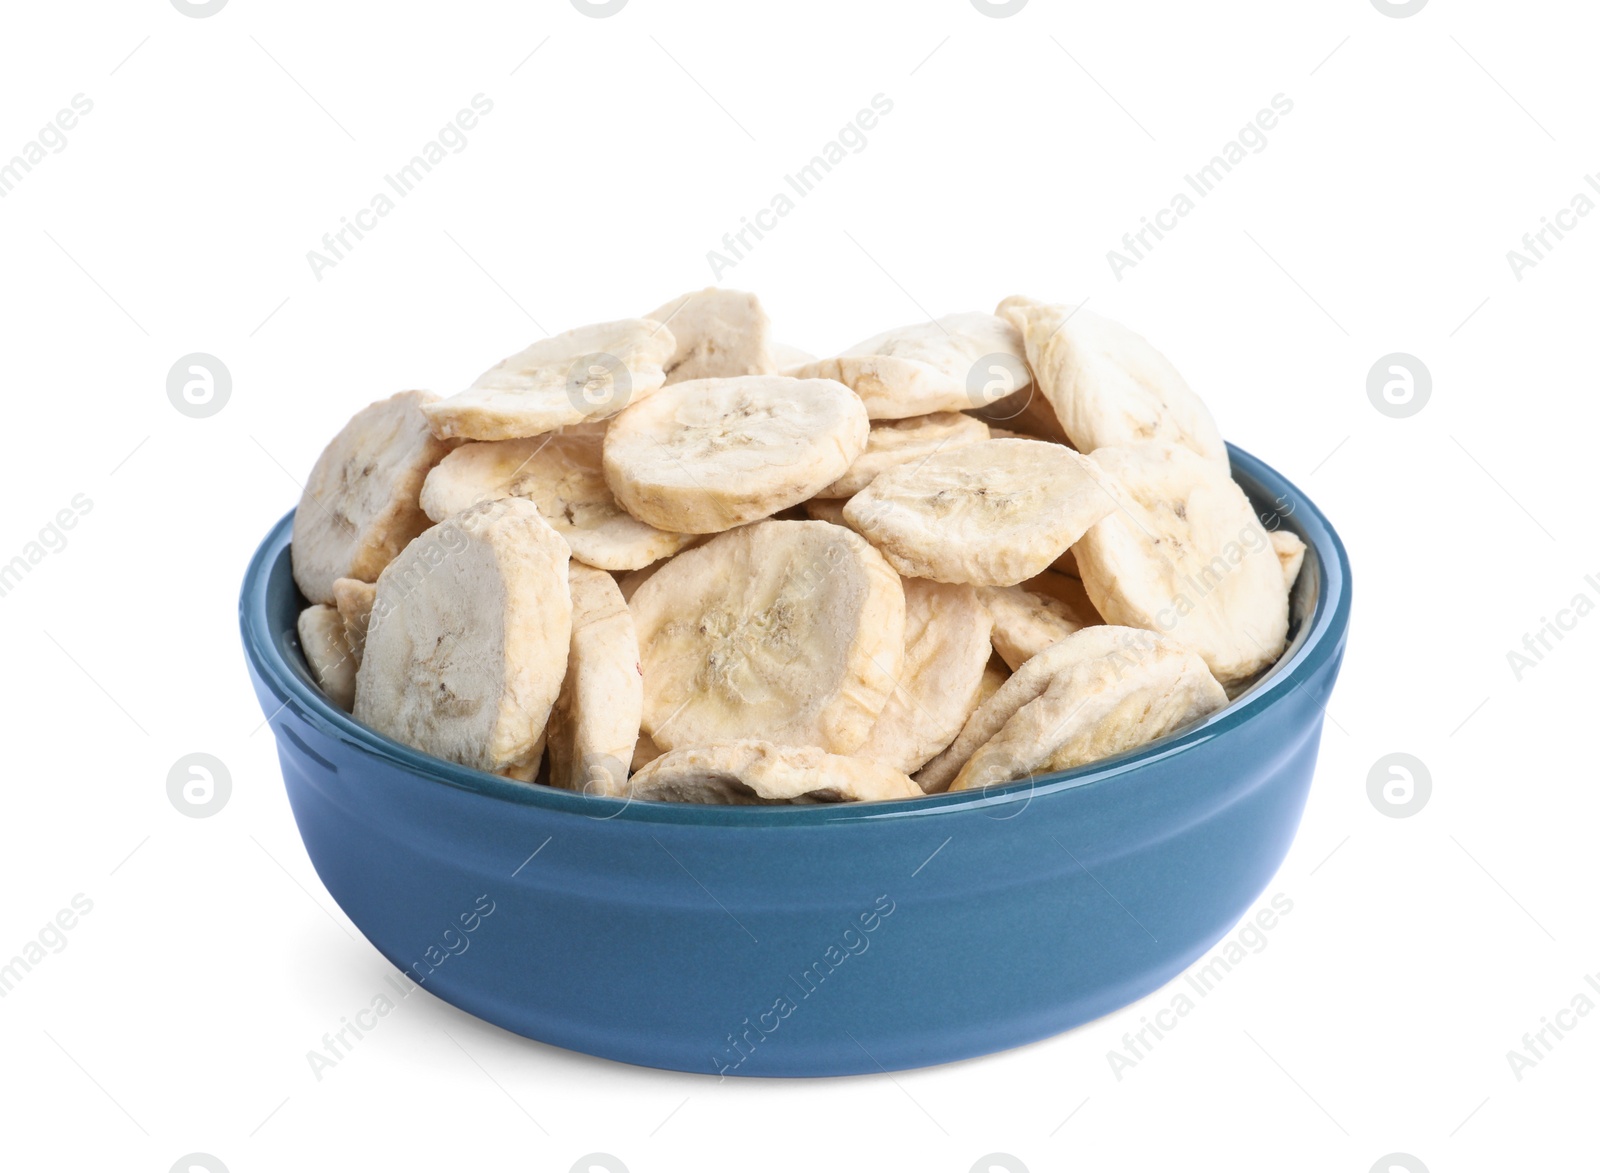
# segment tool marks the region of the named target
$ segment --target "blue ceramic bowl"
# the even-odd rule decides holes
[[[289,572],[290,517],[277,523],[251,561],[241,595],[241,630],[255,689],[276,737],[287,793],[309,856],[328,891],[383,955],[441,998],[501,1027],[558,1046],[636,1064],[712,1074],[822,1076],[911,1068],[992,1052],[1062,1032],[1157,990],[1231,929],[1274,875],[1295,833],[1312,777],[1326,702],[1346,644],[1351,578],[1344,548],[1324,517],[1299,490],[1249,454],[1232,449],[1233,470],[1269,526],[1285,525],[1309,546],[1294,598],[1290,649],[1265,679],[1206,721],[1121,757],[984,791],[874,804],[756,807],[631,803],[513,782],[427,756],[360,725],[327,701],[309,677],[295,635],[301,599]]]

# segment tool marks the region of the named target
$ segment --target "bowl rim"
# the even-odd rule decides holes
[[[283,657],[273,636],[267,605],[267,586],[276,563],[285,556],[292,532],[293,509],[274,524],[253,554],[243,580],[239,603],[241,638],[252,670],[282,702],[268,720],[279,738],[278,722],[290,710],[325,736],[406,771],[491,801],[584,815],[590,818],[713,826],[790,827],[927,817],[979,808],[999,820],[1015,815],[993,813],[993,808],[1022,805],[1042,797],[1101,786],[1153,762],[1176,757],[1257,718],[1298,691],[1343,647],[1350,614],[1350,569],[1344,545],[1325,516],[1301,489],[1265,463],[1229,442],[1232,474],[1253,501],[1272,500],[1274,516],[1307,544],[1306,564],[1321,576],[1315,604],[1285,656],[1243,694],[1198,723],[1123,754],[1086,765],[977,790],[871,802],[805,805],[715,805],[608,798],[516,781],[428,755],[359,723],[324,697],[305,669]]]

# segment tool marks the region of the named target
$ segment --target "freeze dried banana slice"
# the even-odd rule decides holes
[[[675,353],[674,333],[659,322],[647,319],[626,319],[581,327],[537,342],[481,374],[467,390],[430,405],[425,411],[436,435],[479,440],[498,440],[536,436],[564,426],[611,417],[660,389],[665,377],[662,365]]]
[[[1223,685],[1245,678],[1274,662],[1284,649],[1288,623],[1288,591],[1283,567],[1250,502],[1224,469],[1179,445],[1151,444],[1098,450],[1091,458],[1112,477],[1120,505],[1090,529],[1074,549],[1087,593],[1106,622],[1164,632],[1196,650]]]
[[[892,691],[904,659],[905,603],[900,578],[871,546],[850,530],[815,521],[767,521],[730,531],[673,558],[639,586],[630,603],[638,633],[645,688],[643,728],[663,750],[756,737],[780,744],[811,745],[846,754],[862,745]]]
[[[336,608],[325,604],[314,604],[301,612],[297,622],[297,633],[311,676],[332,702],[348,713],[353,708],[356,688],[357,665],[345,636],[344,627]]]
[[[855,390],[873,419],[896,419],[947,411],[958,411],[997,399],[1025,387],[1030,378],[1024,361],[1022,339],[1013,325],[995,316],[979,312],[966,312],[891,330],[850,347],[837,356],[784,369],[794,377],[836,379]]]
[[[1283,569],[1286,586],[1291,592],[1298,577],[1303,561],[1306,549],[1305,543],[1296,535],[1286,530],[1279,529],[1270,532],[1269,537],[1275,552]]]
[[[942,450],[952,450],[990,438],[988,427],[982,421],[959,412],[942,412],[929,415],[881,422],[871,425],[865,450],[851,465],[843,476],[817,493],[818,498],[847,498],[862,490],[881,473],[892,467],[916,461]]]
[[[421,505],[435,522],[478,502],[507,496],[530,499],[553,528],[563,536],[576,559],[605,570],[634,570],[679,551],[693,539],[685,535],[665,532],[634,518],[617,504],[603,474],[602,457],[606,424],[578,426],[530,438],[465,444],[453,451],[430,472],[422,488]]]
[[[978,703],[990,654],[989,619],[974,587],[903,578],[905,598],[905,657],[895,687],[867,738],[854,754],[910,773],[918,769],[952,741]]]
[[[369,405],[352,417],[316,459],[294,516],[291,552],[294,578],[302,593],[313,603],[333,603],[332,582],[342,576],[374,582],[384,568],[429,522],[417,503],[425,475],[453,446],[434,438],[421,409],[436,397],[425,391],[406,391]]]
[[[641,800],[720,804],[808,804],[920,798],[922,791],[904,774],[880,763],[828,753],[814,746],[793,746],[748,739],[672,750],[643,767],[630,781],[631,796]]]
[[[675,298],[644,317],[666,325],[675,339],[675,349],[663,365],[666,385],[701,378],[775,374],[779,369],[770,337],[770,321],[756,295],[712,286]]]
[[[643,684],[633,618],[615,580],[606,572],[573,561],[568,568],[572,608],[570,648],[565,678],[551,712],[547,729],[551,786],[611,797],[627,794],[627,777],[639,735],[643,700]]]
[[[567,585],[568,548],[530,501],[508,497],[475,505],[420,535],[380,576],[357,687],[356,718],[380,732],[432,755],[488,771],[502,771],[535,764],[549,713],[565,674],[571,630],[571,605]]]
[[[355,666],[359,668],[364,652],[365,638],[376,593],[376,585],[351,578],[339,578],[333,582],[334,605],[340,617],[346,638]]]
[[[993,624],[991,637],[995,653],[1013,670],[1041,651],[1097,620],[1088,620],[1060,600],[1018,586],[978,588],[980,598]]]
[[[1043,694],[1057,670],[1074,662],[1087,645],[1074,645],[1069,638],[1051,645],[1026,661],[1005,679],[998,689],[971,714],[952,743],[923,767],[916,775],[917,784],[928,794],[945,791],[977,748],[997,734],[1011,716],[1025,704]]]
[[[830,499],[817,497],[805,503],[805,512],[810,519],[843,526],[847,525],[844,519],[844,508],[847,503],[848,498]]]
[[[1027,357],[1039,386],[1074,446],[1086,453],[1105,447],[1160,441],[1182,444],[1227,472],[1230,458],[1211,414],[1169,361],[1143,338],[1118,323],[1086,309],[1046,304],[1021,296],[1003,300],[996,312],[1019,328],[1025,341]]]
[[[990,440],[938,452],[925,459],[888,470],[850,500],[845,509],[846,522],[869,539],[902,574],[945,582],[1012,586],[1042,571],[1113,507],[1114,500],[1098,467],[1071,449],[1037,440]]]
[[[720,532],[802,503],[843,474],[866,447],[869,425],[860,401],[845,386],[829,380],[752,376],[680,382],[631,407],[611,423],[604,446],[604,475],[617,501],[633,516],[660,529],[689,534]]]
[[[1128,751],[1188,725],[1227,704],[1227,695],[1196,654],[1169,637],[1133,628],[1102,626],[1087,628],[1063,641],[1044,690],[1014,709],[996,733],[976,748],[950,785],[950,792],[984,788],[1047,772],[1069,769]]]

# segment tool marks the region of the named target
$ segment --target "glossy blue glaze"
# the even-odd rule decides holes
[[[1268,522],[1297,532],[1309,547],[1294,599],[1297,622],[1289,654],[1244,696],[1199,725],[1119,758],[990,790],[887,803],[796,807],[715,807],[608,800],[513,782],[428,757],[357,724],[310,683],[294,634],[301,599],[290,576],[288,516],[262,542],[243,583],[240,626],[255,688],[275,734],[288,797],[312,862],[328,891],[378,949],[440,997],[501,1027],[563,1047],[638,1064],[712,1074],[818,1076],[910,1068],[992,1052],[1062,1032],[1156,990],[1219,941],[1269,883],[1293,839],[1313,773],[1324,711],[1345,645],[1350,603],[1348,558],[1328,522],[1300,491],[1251,456],[1233,448],[1234,471]]]

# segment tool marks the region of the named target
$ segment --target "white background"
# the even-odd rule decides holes
[[[1593,857],[1597,617],[1586,617],[1519,682],[1506,654],[1600,576],[1593,522],[1597,215],[1516,279],[1505,255],[1599,172],[1590,6],[1444,2],[1395,20],[1363,0],[1287,5],[1033,3],[1001,20],[962,0],[768,5],[637,0],[603,20],[563,0],[443,4],[237,0],[199,20],[160,0],[7,6],[0,42],[0,160],[19,150],[79,92],[95,107],[0,203],[7,448],[0,562],[18,553],[79,493],[93,508],[0,604],[7,668],[8,779],[0,837],[0,959],[22,949],[79,892],[94,908],[0,1003],[5,1167],[166,1171],[183,1153],[211,1153],[231,1171],[442,1167],[567,1170],[588,1152],[649,1170],[968,1169],[995,1151],[1018,1167],[1369,1171],[1383,1154],[1408,1152],[1430,1171],[1592,1167],[1600,1014],[1586,1019],[1518,1081],[1506,1056],[1600,972]],[[318,1083],[305,1054],[378,991],[389,968],[322,891],[299,842],[236,641],[235,593],[248,556],[335,429],[362,404],[408,386],[448,392],[542,332],[637,313],[712,279],[706,255],[880,92],[894,112],[720,283],[759,292],[784,339],[823,354],[885,328],[1025,294],[1089,303],[1154,340],[1208,401],[1226,434],[1297,481],[1341,529],[1356,572],[1353,632],[1301,833],[1272,887],[1294,903],[1268,942],[1120,1081],[1106,1056],[1169,992],[1038,1046],[893,1078],[732,1082],[625,1067],[521,1040],[418,992]],[[495,103],[469,140],[319,282],[305,257],[478,92]],[[1145,260],[1115,279],[1105,255],[1280,92],[1294,110]],[[167,799],[168,768],[197,750],[226,763],[234,793],[214,818],[187,819]],[[233,395],[216,416],[187,419],[167,401],[168,368],[198,350],[227,364]],[[1386,818],[1367,797],[1368,769],[1395,750],[1427,763],[1433,796],[1413,818]],[[1367,400],[1368,369],[1400,350],[1432,371],[1432,399],[1411,419],[1388,418]]]

